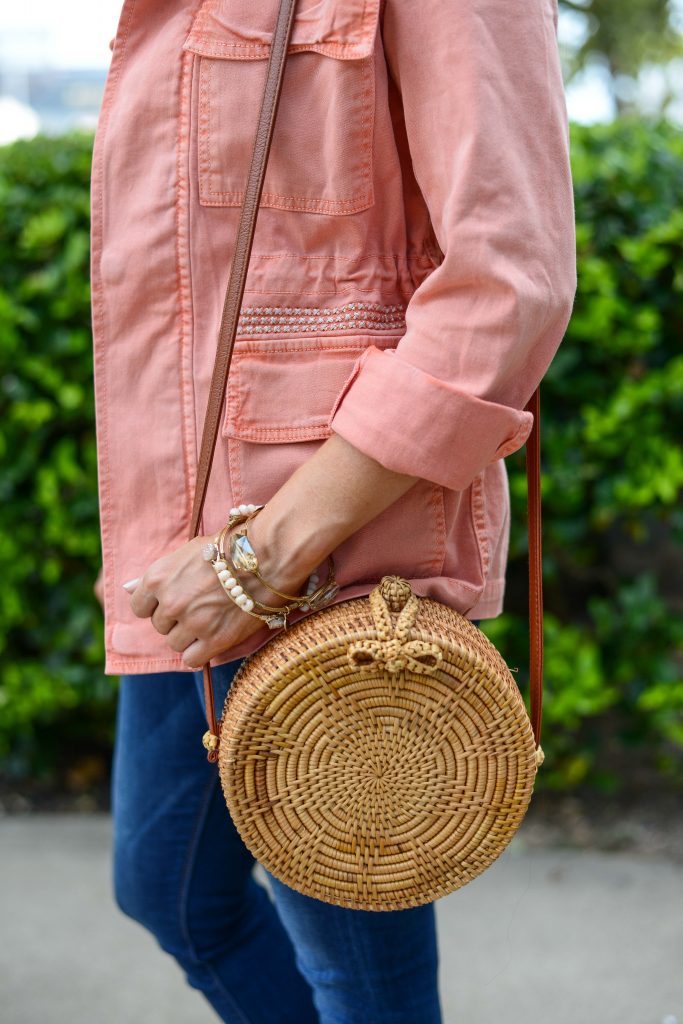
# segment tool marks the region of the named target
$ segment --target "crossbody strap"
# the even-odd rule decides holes
[[[533,415],[533,425],[525,447],[527,487],[529,633],[529,660],[530,716],[536,747],[540,746],[543,686],[543,598],[542,543],[541,471],[540,448],[540,387],[537,387],[526,407]]]
[[[281,0],[267,67],[266,80],[233,257],[223,306],[215,360],[202,436],[191,518],[190,540],[199,534],[208,484],[218,433],[258,212],[282,84],[287,52],[291,35],[296,0]],[[540,741],[543,662],[543,608],[542,595],[539,403],[538,388],[526,408],[534,414],[533,427],[526,445],[526,458],[528,493],[530,662],[530,686],[531,720],[537,747]],[[204,696],[208,728],[212,734],[218,735],[211,667],[209,662],[203,666]],[[208,750],[208,761],[217,761],[217,750]]]
[[[223,306],[215,360],[202,436],[190,528],[190,540],[198,535],[217,438],[241,305],[245,286],[256,221],[280,95],[288,47],[291,35],[296,0],[280,0],[279,9],[268,62],[265,85],[232,263]],[[218,735],[211,668],[208,663],[203,666],[204,695],[208,727],[212,734]],[[217,759],[216,750],[210,750],[207,757],[211,762]]]

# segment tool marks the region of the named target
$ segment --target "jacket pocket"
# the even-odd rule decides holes
[[[261,202],[261,206],[328,215],[348,215],[373,205],[372,151],[374,116],[374,44],[380,0],[298,0]],[[277,13],[277,0],[207,0],[199,9],[183,48],[195,53],[199,62],[197,103],[199,203],[205,206],[240,206],[243,200],[270,50],[270,40]]]
[[[398,337],[365,337],[356,335],[352,337],[237,341],[232,359],[222,430],[233,503],[265,503],[332,433],[328,424],[335,402],[357,370],[358,361],[369,344],[395,348]],[[397,573],[413,577],[439,575],[443,563],[445,535],[442,487],[430,481],[420,479],[408,492],[341,544],[335,556],[338,580],[345,583],[376,579],[385,573]],[[387,402],[387,416],[391,416],[391,404]]]

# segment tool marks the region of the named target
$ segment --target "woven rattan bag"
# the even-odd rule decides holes
[[[203,736],[209,760],[217,763],[228,810],[247,847],[269,872],[294,889],[332,904],[375,911],[415,907],[447,894],[479,875],[507,846],[525,815],[541,760],[542,628],[538,390],[528,405],[535,423],[526,448],[529,495],[531,682],[531,720],[513,675],[496,648],[472,622],[440,601],[417,597],[403,577],[385,575],[367,596],[342,601],[309,614],[278,633],[242,662],[231,683],[220,720],[216,720],[210,664],[203,666],[208,732]],[[218,430],[296,2],[281,0],[267,71],[267,78],[223,312],[200,454],[190,537],[198,534]]]

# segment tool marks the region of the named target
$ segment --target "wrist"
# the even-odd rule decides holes
[[[319,531],[314,530],[313,525],[304,515],[287,510],[274,502],[265,506],[248,524],[248,537],[258,557],[260,574],[270,584],[280,591],[291,594],[300,593],[309,576],[325,562],[331,548],[327,549]],[[322,578],[326,575],[327,569],[325,565]],[[255,577],[253,582],[263,586]]]

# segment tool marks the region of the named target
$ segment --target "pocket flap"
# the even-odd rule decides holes
[[[194,20],[192,28],[182,48],[203,56],[241,60],[267,59],[278,9],[278,0],[205,0]],[[381,0],[303,0],[298,0],[288,53],[306,50],[345,60],[362,58],[372,54]]]
[[[307,341],[282,343],[249,341],[247,350],[239,351],[236,344],[229,372],[227,398],[222,427],[222,435],[263,444],[311,440],[329,437],[332,432],[328,423],[339,394],[356,371],[358,362],[370,342],[356,337],[347,344],[343,342],[312,345]],[[379,347],[395,347],[398,338],[373,338],[371,342]]]

